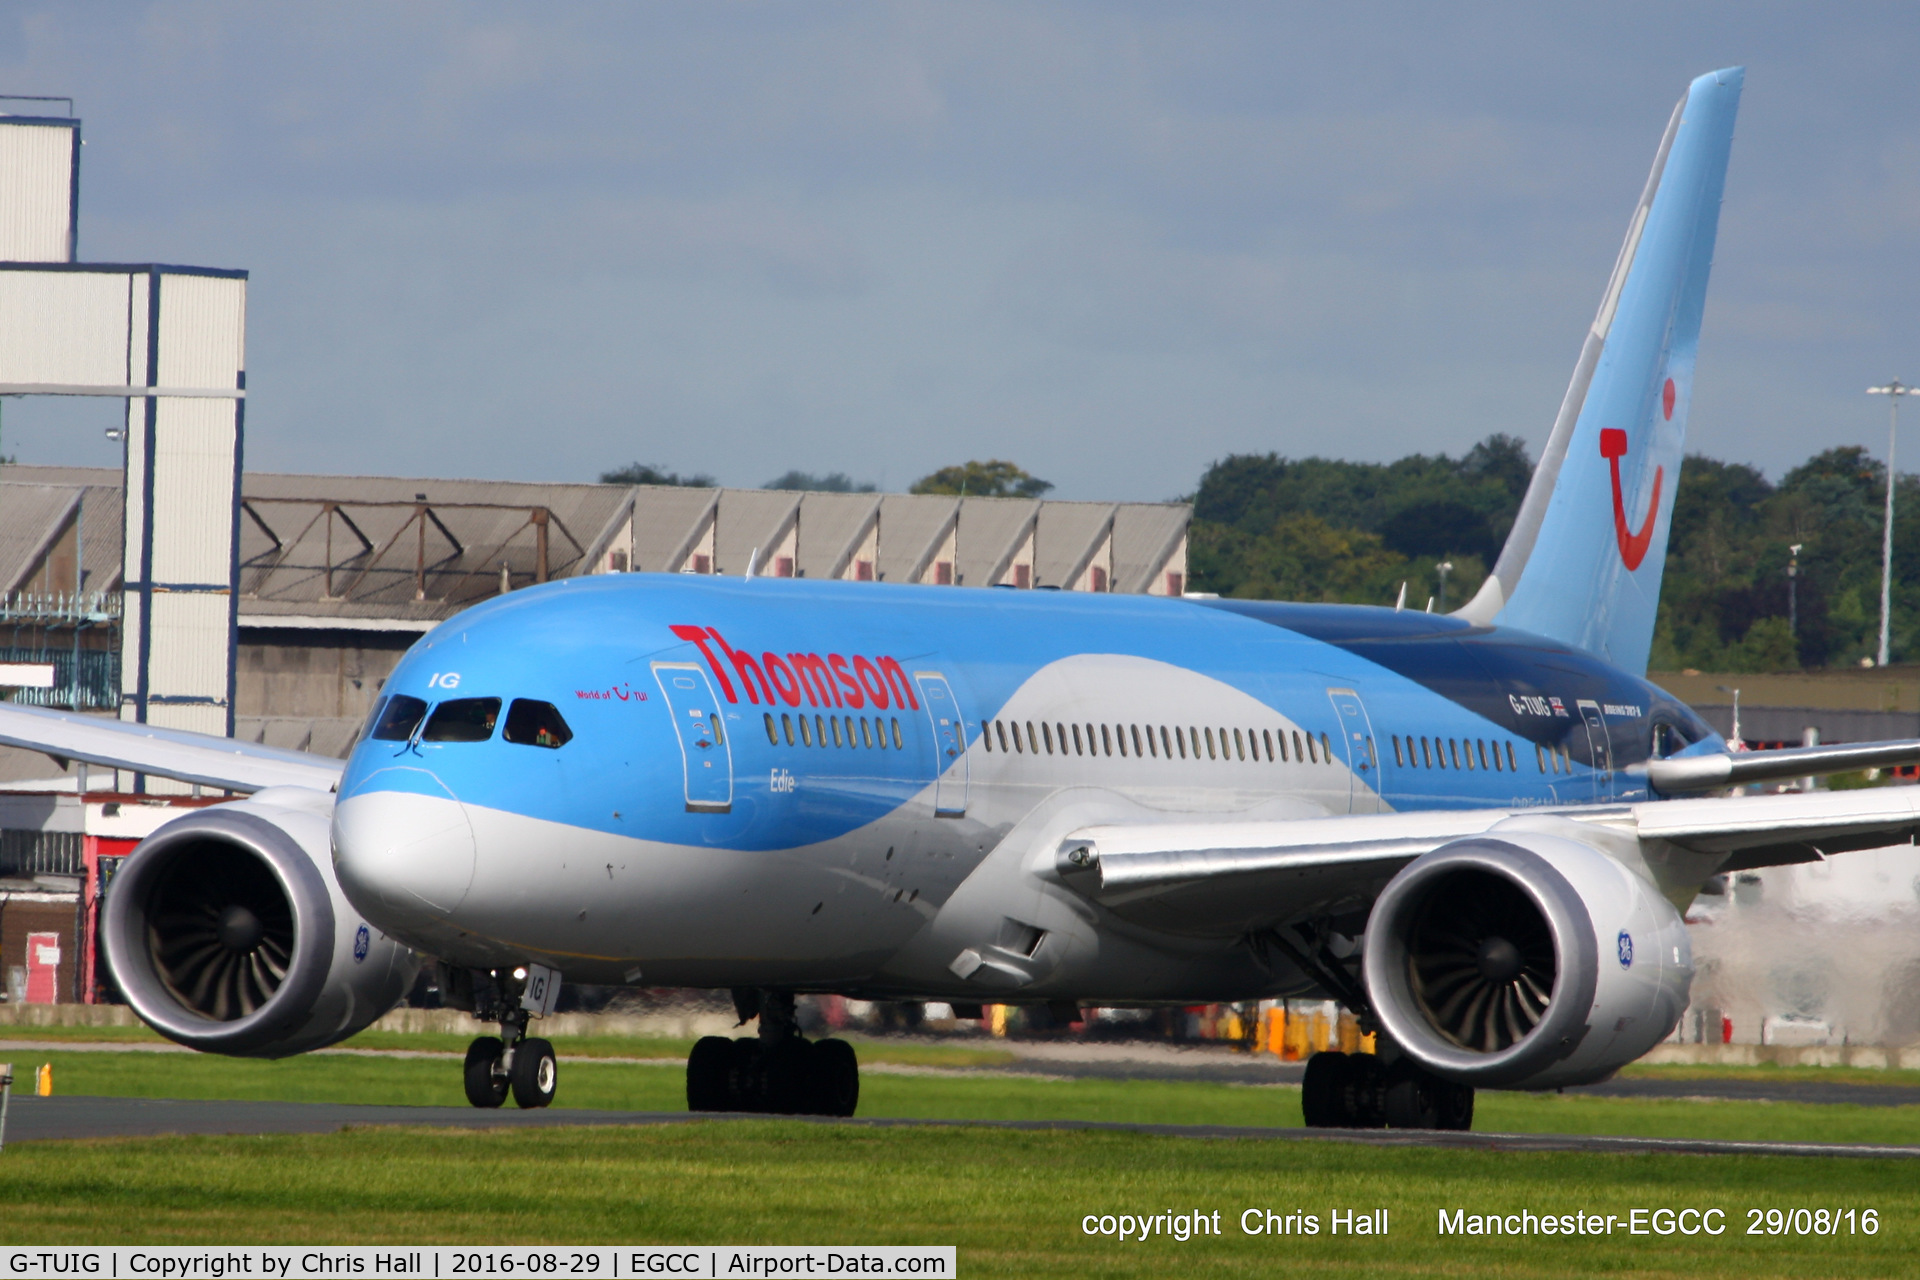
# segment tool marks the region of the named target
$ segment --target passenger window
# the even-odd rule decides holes
[[[986,749],[990,752],[994,750],[993,739],[994,722],[987,722],[982,725],[981,738]],[[870,733],[866,733],[867,727],[866,719],[862,718],[861,725],[866,737],[866,745],[871,746]]]
[[[845,745],[842,740],[841,725],[838,717],[829,717],[829,723],[832,731],[833,745],[840,748]]]
[[[1188,758],[1188,747],[1185,734],[1178,726],[1173,726],[1172,731],[1172,739],[1177,749],[1178,757],[1183,760]]]
[[[1235,746],[1236,757],[1243,762],[1246,758],[1244,744],[1241,731],[1238,727],[1233,730],[1233,738]]]
[[[1054,753],[1054,746],[1052,728],[1048,723],[1042,722],[1041,727],[1046,753],[1050,755]]]
[[[892,741],[895,749],[902,749],[902,741],[900,725],[897,718],[891,718]]]
[[[1476,740],[1476,747],[1480,769],[1484,770],[1488,768],[1484,740]]]
[[[1110,756],[1113,754],[1111,738],[1107,725],[1100,725],[1100,737],[1102,745],[1104,749],[1104,754]]]
[[[370,735],[374,740],[393,741],[409,740],[426,712],[427,704],[421,699],[406,695],[393,695],[387,701]]]
[[[1512,742],[1508,740],[1505,745],[1506,758],[1508,771],[1513,772],[1517,772],[1517,765]]]
[[[770,744],[775,746],[779,745],[778,731],[772,713],[764,713],[765,728]]]
[[[879,746],[884,746],[884,730],[877,719],[870,720],[862,717],[861,722],[863,743],[870,749],[875,747],[877,738]],[[1004,750],[1005,741],[1003,736],[1001,742]]]
[[[476,742],[491,739],[503,700],[499,698],[464,698],[441,703],[434,709],[422,737],[425,742]]]
[[[813,742],[808,720],[804,714],[798,717],[801,745],[812,746]]]
[[[1542,747],[1539,743],[1535,743],[1536,753],[1536,759],[1539,770],[1542,774],[1547,773],[1545,758],[1545,753]]]
[[[572,733],[556,707],[548,702],[526,699],[515,699],[510,705],[503,735],[507,742],[557,749],[571,740]]]
[[[796,743],[792,721],[789,715],[782,713],[781,718],[781,723],[786,745],[790,747]]]
[[[1140,732],[1138,725],[1129,726],[1132,739],[1134,757],[1139,758],[1142,754]],[[1148,738],[1149,744],[1151,740],[1150,732]]]
[[[995,726],[996,732],[999,738],[1001,749],[1004,754],[1007,751],[1008,745],[1006,734],[1003,722],[995,721]],[[1016,730],[1015,740],[1016,746],[1018,742],[1017,731]]]
[[[1319,735],[1321,751],[1325,762],[1329,764],[1333,763],[1330,741],[1324,732]]]
[[[1402,757],[1401,742],[1398,734],[1391,735],[1394,751],[1397,766],[1404,766],[1404,762]]]

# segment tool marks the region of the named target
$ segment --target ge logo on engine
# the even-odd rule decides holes
[[[1617,936],[1617,953],[1619,964],[1623,969],[1632,967],[1634,948],[1631,935],[1623,929]]]
[[[358,928],[354,938],[353,947],[353,955],[356,962],[363,962],[369,953],[370,945],[370,932],[367,925],[363,924]]]

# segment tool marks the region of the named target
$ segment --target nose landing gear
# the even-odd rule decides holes
[[[731,1039],[712,1035],[697,1041],[688,1059],[687,1096],[689,1110],[851,1116],[857,1107],[859,1088],[858,1064],[853,1046],[833,1038],[810,1042],[803,1038],[794,1022],[792,993],[739,993],[735,1002],[746,1017],[757,1007],[760,1021],[759,1036]]]
[[[499,1022],[502,1035],[477,1037],[467,1048],[463,1070],[464,1091],[470,1104],[481,1108],[500,1108],[510,1092],[519,1108],[530,1109],[550,1106],[557,1089],[557,1056],[549,1040],[526,1036],[530,1013],[524,1002],[514,1002],[515,990],[497,974],[484,971],[459,971],[459,979],[447,986],[480,1019]],[[540,976],[557,988],[558,976],[542,970]],[[545,1010],[551,1011],[551,992],[543,991]],[[518,983],[525,980],[516,972],[511,981]]]
[[[468,1047],[464,1068],[464,1086],[468,1101],[475,1107],[494,1108],[501,1106],[510,1091],[519,1108],[530,1109],[550,1106],[557,1089],[557,1057],[550,1041],[526,1036],[527,1014],[522,1010],[502,1019],[502,1037],[477,1037]]]

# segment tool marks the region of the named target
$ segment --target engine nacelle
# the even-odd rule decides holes
[[[109,884],[101,926],[102,941],[121,992],[138,1015],[165,1036],[195,1049],[237,1056],[277,1058],[324,1047],[363,1029],[405,997],[420,965],[417,955],[364,922],[336,883],[328,844],[332,796],[301,787],[267,789],[245,800],[202,809],[163,825],[133,850]]]
[[[1639,1057],[1669,1034],[1687,1005],[1693,970],[1688,936],[1681,915],[1643,877],[1601,851],[1578,840],[1534,831],[1497,832],[1447,844],[1407,865],[1377,898],[1365,935],[1364,976],[1373,1011],[1389,1037],[1410,1057],[1440,1076],[1476,1086],[1539,1089],[1594,1082]]]

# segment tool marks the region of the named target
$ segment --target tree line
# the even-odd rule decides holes
[[[1459,457],[1417,454],[1383,464],[1239,454],[1208,468],[1195,494],[1189,565],[1193,587],[1238,597],[1392,604],[1406,582],[1408,608],[1442,607],[1440,566],[1447,563],[1445,608],[1458,607],[1482,583],[1515,518],[1533,467],[1521,441],[1494,434]],[[1651,660],[1655,670],[1771,671],[1855,664],[1876,651],[1886,467],[1857,446],[1822,451],[1772,483],[1755,467],[1689,454],[1682,468]],[[1920,642],[1920,477],[1901,475],[1895,495],[1892,659],[1901,662]],[[1787,573],[1799,545],[1795,578]]]

